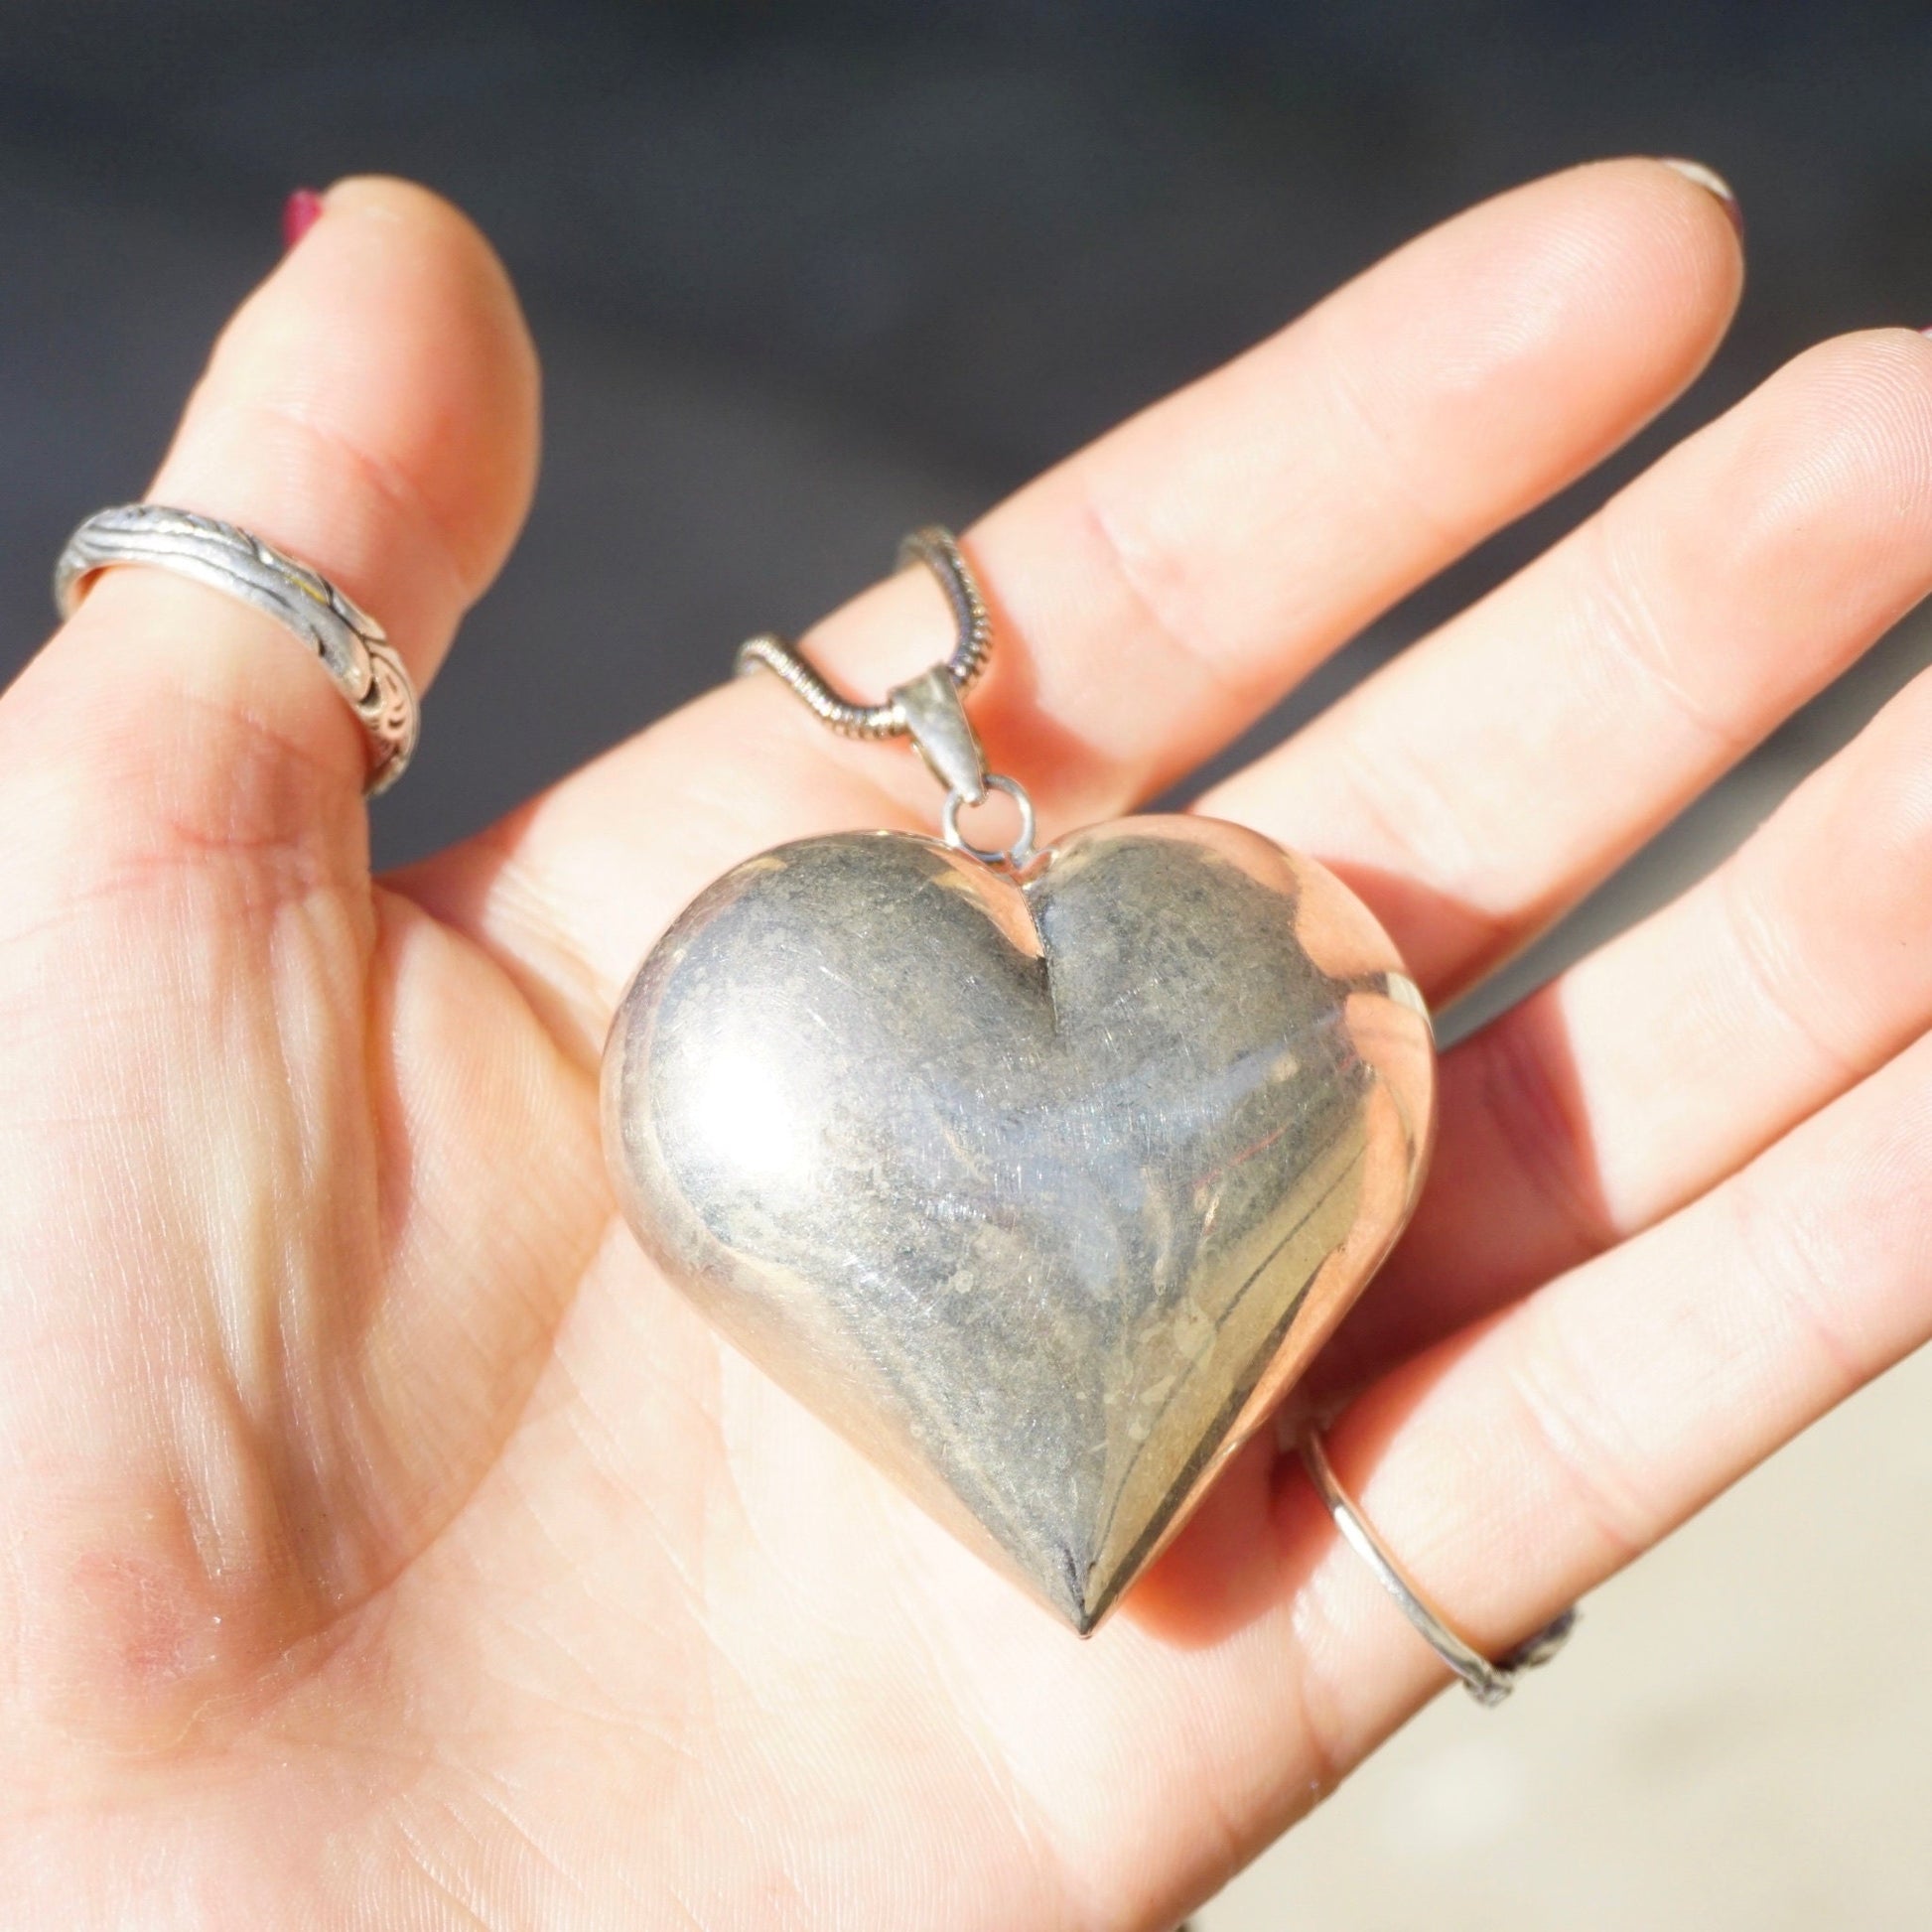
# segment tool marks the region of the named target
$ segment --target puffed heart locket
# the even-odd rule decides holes
[[[741,669],[776,671],[830,728],[860,738],[908,735],[946,790],[940,839],[882,830],[808,838],[750,858],[700,893],[644,959],[618,1008],[603,1062],[604,1141],[624,1213],[646,1252],[728,1338],[954,1531],[1085,1635],[1157,1557],[1239,1448],[1273,1412],[1389,1251],[1415,1201],[1429,1153],[1436,1076],[1430,1019],[1391,942],[1366,907],[1320,866],[1237,825],[1191,814],[1132,817],[1075,831],[1035,852],[1032,805],[1013,779],[989,773],[961,699],[989,658],[992,626],[971,572],[946,532],[927,528],[903,546],[938,577],[959,625],[953,656],[870,707],[841,700],[787,642],[767,634],[743,647]],[[958,814],[995,788],[1012,795],[1022,820],[1013,846],[983,851],[961,836]]]

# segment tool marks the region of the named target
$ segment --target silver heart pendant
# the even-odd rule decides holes
[[[926,1506],[1085,1634],[1154,1560],[1237,1449],[1269,1416],[1388,1252],[1410,1211],[1427,1159],[1435,1083],[1430,1023],[1390,941],[1363,905],[1324,870],[1236,825],[1178,816],[1124,819],[1071,835],[1013,875],[928,838],[885,832],[811,838],[751,859],[705,890],[646,958],[620,1005],[604,1064],[605,1138],[625,1214],[646,1250],[730,1339]]]

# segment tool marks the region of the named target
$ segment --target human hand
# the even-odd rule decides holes
[[[615,1221],[596,1137],[596,1057],[622,979],[694,891],[758,848],[822,830],[931,824],[931,783],[907,756],[829,739],[770,678],[720,687],[457,850],[372,884],[353,721],[268,619],[156,571],[111,571],[0,706],[0,1508],[11,1530],[0,1572],[0,1893],[14,1926],[1162,1927],[1212,1890],[1446,1681],[1274,1443],[1253,1443],[1147,1582],[1085,1646],[958,1547],[703,1326]],[[1410,1234],[1322,1361],[1324,1389],[1359,1388],[1329,1446],[1366,1512],[1472,1639],[1506,1649],[1932,1329],[1932,947],[1921,679],[1709,881],[1446,1055],[1437,1168]],[[1376,614],[1627,438],[1697,372],[1731,314],[1741,256],[1723,205],[1677,172],[1641,160],[1581,169],[1501,198],[1421,238],[1276,338],[1049,474],[967,534],[1003,642],[975,711],[995,765],[1026,776],[1049,833],[1130,809],[1224,744]],[[1932,342],[1886,330],[1812,350],[1521,573],[1200,802],[1326,862],[1369,900],[1440,1007],[1557,917],[1932,587]],[[514,538],[536,463],[536,371],[512,296],[475,232],[419,190],[349,182],[228,331],[152,494],[237,522],[319,567],[382,620],[421,685]],[[928,580],[909,574],[870,591],[805,641],[848,688],[879,692],[943,652],[948,625]]]

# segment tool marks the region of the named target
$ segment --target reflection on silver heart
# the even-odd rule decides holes
[[[606,1142],[624,1210],[647,1251],[745,1352],[871,1456],[938,1518],[1001,1563],[1084,1634],[1152,1560],[1241,1442],[1265,1419],[1393,1244],[1419,1186],[1432,1119],[1435,1060],[1424,1006],[1374,919],[1330,875],[1242,828],[1198,817],[1116,820],[1064,839],[1016,882],[928,839],[885,832],[812,838],[752,859],[704,891],[648,956],[621,1002],[604,1063]]]

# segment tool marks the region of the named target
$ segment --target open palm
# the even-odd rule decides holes
[[[454,852],[372,884],[353,721],[267,619],[154,571],[114,571],[0,703],[0,1917],[24,1927],[1156,1927],[1173,1922],[1315,1799],[1444,1681],[1273,1443],[1252,1445],[1173,1553],[1084,1646],[951,1542],[700,1323],[613,1218],[594,1093],[601,1036],[628,969],[700,885],[759,847],[824,829],[931,825],[931,783],[903,752],[831,740],[768,678],[720,688]],[[1367,1511],[1475,1639],[1502,1648],[1647,1545],[1803,1424],[1932,1331],[1932,685],[1911,687],[1720,872],[1447,1057],[1437,1173],[1410,1236],[1324,1359],[1324,1390],[1359,1389],[1331,1444]],[[1604,455],[1696,374],[1731,313],[1741,258],[1723,204],[1678,171],[1640,160],[1585,168],[1503,197],[1423,237],[1264,345],[1048,474],[967,535],[1003,639],[977,711],[994,764],[1026,776],[1049,832],[1117,813],[1175,781],[1385,607]],[[1932,586],[1932,343],[1892,330],[1814,349],[1511,581],[1202,802],[1329,863],[1369,900],[1438,1004],[1517,950]],[[153,496],[240,522],[327,572],[384,622],[422,683],[511,542],[535,469],[535,365],[501,271],[461,217],[417,189],[349,182],[226,334]],[[870,695],[944,653],[948,623],[928,580],[882,584],[806,640],[843,683]]]

